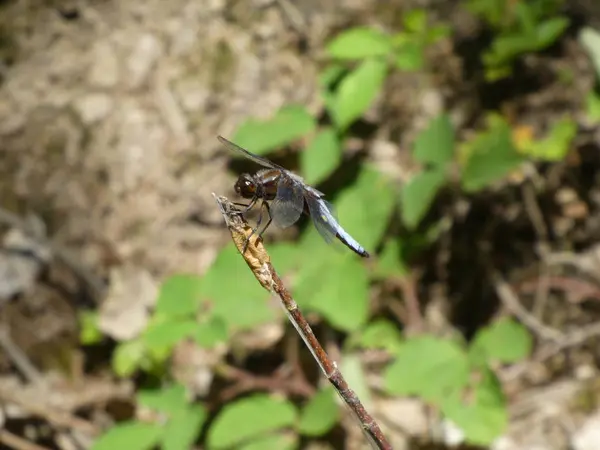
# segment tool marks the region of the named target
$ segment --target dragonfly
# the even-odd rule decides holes
[[[236,154],[241,155],[263,167],[253,175],[246,173],[241,174],[234,185],[235,192],[242,197],[250,200],[249,204],[240,204],[245,207],[244,214],[252,208],[261,200],[260,211],[256,226],[253,230],[251,236],[259,229],[263,219],[263,209],[267,211],[269,218],[259,236],[263,234],[273,221],[279,228],[286,228],[297,222],[303,213],[310,216],[316,229],[327,243],[332,243],[336,238],[353,251],[362,257],[370,257],[369,253],[339,224],[332,204],[323,198],[325,194],[306,184],[301,177],[263,157],[254,154],[219,135],[219,141]]]

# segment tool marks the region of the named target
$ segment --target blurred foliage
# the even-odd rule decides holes
[[[441,190],[450,187],[472,196],[505,179],[528,161],[559,161],[566,156],[576,132],[575,122],[567,116],[550,125],[545,136],[535,137],[528,128],[513,125],[495,111],[483,120],[483,127],[460,141],[448,113],[433,118],[416,137],[412,154],[419,167],[402,188],[397,188],[387,177],[367,165],[361,166],[354,181],[342,189],[332,201],[346,230],[374,254],[369,265],[344,248],[326,245],[313,226],[306,229],[296,243],[280,242],[268,246],[274,265],[280,273],[294,272],[291,284],[294,297],[304,312],[315,312],[330,326],[347,335],[341,367],[346,378],[365,404],[369,404],[370,390],[357,353],[363,349],[386,350],[392,357],[384,373],[385,392],[395,396],[415,395],[434,406],[463,430],[469,443],[486,445],[502,433],[507,425],[506,399],[493,369],[498,363],[511,364],[528,356],[532,346],[530,333],[511,319],[502,319],[480,329],[471,343],[428,335],[405,337],[395,322],[370,316],[368,291],[375,282],[401,279],[409,274],[409,256],[432,244],[441,229],[441,218],[425,220]],[[156,411],[162,418],[155,423],[120,422],[95,443],[94,449],[186,449],[203,433],[206,449],[298,448],[299,437],[321,437],[338,423],[341,413],[332,388],[323,389],[302,404],[266,394],[256,394],[226,403],[209,423],[204,406],[188,399],[184,387],[169,384],[166,364],[177,342],[187,339],[206,349],[231,340],[236,333],[277,319],[266,303],[268,295],[258,285],[233,245],[227,245],[204,276],[175,275],[164,282],[151,322],[140,337],[118,344],[113,357],[113,371],[121,377],[145,370],[164,380],[164,388],[138,392],[138,405]],[[449,26],[432,24],[424,10],[415,10],[405,14],[402,31],[392,34],[369,27],[350,28],[336,36],[325,46],[329,59],[318,79],[326,113],[331,120],[327,125],[299,105],[284,106],[270,120],[247,119],[231,139],[252,152],[264,155],[301,140],[305,145],[299,156],[300,172],[311,185],[327,181],[344,163],[343,144],[351,135],[351,126],[363,117],[381,92],[391,71],[426,71],[426,48],[449,35]],[[508,75],[515,58],[550,46],[564,31],[569,21],[558,15],[561,2],[546,0],[519,2],[500,0],[469,0],[466,6],[492,27],[494,34],[490,49],[482,56],[490,81]],[[81,342],[89,345],[100,340],[94,313],[82,316]],[[591,120],[600,120],[600,99],[594,92],[587,98],[587,111]],[[389,232],[390,224],[397,212],[405,229]],[[595,42],[598,36],[587,33],[585,42]]]
[[[507,401],[502,392],[500,383],[492,369],[492,365],[497,362],[508,363],[516,362],[528,356],[532,347],[532,338],[523,326],[509,319],[502,319],[480,330],[469,346],[457,341],[425,335],[407,339],[402,342],[398,341],[393,361],[388,367],[384,375],[385,388],[390,394],[403,396],[416,395],[441,409],[446,417],[461,427],[471,444],[488,445],[503,432],[508,422]],[[391,338],[389,331],[386,337]]]
[[[153,411],[163,419],[154,423],[132,420],[119,423],[112,428],[93,444],[92,450],[144,450],[158,447],[163,450],[181,450],[190,448],[195,441],[207,416],[205,408],[201,405],[195,404],[189,400],[184,386],[178,385],[172,385],[161,390],[147,391],[140,391],[137,397],[138,405]]]
[[[250,119],[240,126],[234,137],[234,142],[243,147],[251,147],[253,152],[257,154],[264,154],[286,145],[310,133],[315,129],[316,125],[315,119],[307,112],[303,106],[295,105],[288,105],[280,109],[276,115],[269,120],[263,121]]]
[[[495,34],[489,50],[483,56],[483,61],[486,68],[486,77],[489,82],[508,76],[513,72],[511,66],[515,59],[525,54],[542,50],[553,44],[566,30],[569,25],[569,19],[558,14],[564,0],[534,0],[524,1],[502,0],[467,0],[466,5],[469,10],[488,23],[494,30]]]
[[[594,66],[596,73],[596,77],[597,85],[600,80],[600,32],[588,27],[584,27],[579,34],[579,41],[588,54]],[[600,93],[593,91],[586,96],[586,111],[588,118],[592,123],[596,123],[600,122]]]

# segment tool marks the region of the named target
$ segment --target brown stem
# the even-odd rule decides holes
[[[367,411],[356,394],[350,387],[339,370],[336,363],[330,358],[322,347],[291,295],[276,272],[270,261],[270,257],[266,251],[260,238],[252,234],[252,229],[246,222],[240,211],[225,197],[218,197],[213,193],[220,208],[226,223],[229,229],[234,243],[242,255],[251,270],[261,285],[270,292],[274,292],[279,295],[288,317],[306,344],[324,374],[350,409],[358,419],[367,438],[373,447],[382,450],[391,450],[392,446],[386,438],[375,420]]]

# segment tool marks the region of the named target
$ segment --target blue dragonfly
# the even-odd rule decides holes
[[[297,222],[303,212],[310,216],[315,227],[326,242],[331,243],[336,238],[353,251],[363,257],[370,257],[369,253],[348,233],[342,228],[336,217],[333,205],[324,199],[324,194],[318,190],[306,184],[302,178],[295,174],[261,156],[255,155],[221,136],[218,136],[219,141],[232,151],[264,167],[253,175],[245,173],[240,175],[234,186],[235,192],[242,197],[251,200],[244,212],[248,211],[261,201],[259,217],[253,235],[259,228],[263,219],[263,208],[267,211],[269,218],[267,223],[259,234],[260,237],[273,221],[279,228],[286,228]]]

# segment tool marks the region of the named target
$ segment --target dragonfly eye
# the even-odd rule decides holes
[[[243,197],[253,197],[255,192],[255,187],[254,180],[250,179],[248,175],[241,175],[238,179],[234,186],[235,192]]]

